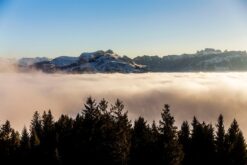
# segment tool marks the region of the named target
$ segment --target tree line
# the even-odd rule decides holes
[[[104,99],[97,103],[93,98],[89,97],[86,102],[81,112],[74,118],[62,114],[56,122],[50,110],[41,115],[36,111],[33,116],[29,128],[24,127],[21,134],[13,129],[8,121],[1,125],[0,132],[0,162],[5,162],[2,164],[45,164],[62,165],[73,164],[94,165],[98,164],[109,165],[137,165],[141,164],[164,165],[196,165],[200,164],[205,165],[212,164],[223,165],[243,165],[247,163],[247,153],[245,140],[236,120],[234,119],[229,128],[225,131],[223,117],[221,114],[215,126],[199,121],[195,116],[191,124],[186,121],[183,122],[179,130],[175,125],[175,118],[171,115],[169,105],[165,104],[161,112],[161,117],[158,123],[147,124],[149,123],[141,116],[132,123],[128,118],[128,114],[124,109],[123,101],[117,100],[112,106]]]

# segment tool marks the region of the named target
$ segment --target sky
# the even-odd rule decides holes
[[[126,55],[133,57],[140,55],[164,55],[173,54],[192,53],[205,48],[210,48],[234,50],[247,50],[247,0],[0,0],[0,57],[34,57],[39,56],[54,57],[62,55],[74,56],[78,56],[83,52],[87,52],[111,49],[121,55]]]

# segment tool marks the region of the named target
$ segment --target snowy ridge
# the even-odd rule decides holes
[[[49,59],[45,57],[27,58],[23,58],[15,61],[17,66],[23,71],[27,71],[30,69],[36,69],[40,70],[44,72],[53,73],[57,72],[72,73],[131,73],[154,72],[179,72],[202,71],[247,71],[247,53],[244,51],[223,51],[209,48],[203,49],[205,50],[198,51],[194,54],[170,55],[161,57],[157,56],[139,56],[132,59],[126,56],[120,56],[111,50],[103,51],[102,50],[94,52],[86,52],[77,57],[63,56],[58,57],[53,59]],[[0,59],[0,69],[4,67],[4,64],[8,64],[8,61],[4,61]]]
[[[62,56],[61,56],[59,57],[58,57],[52,60],[51,63],[58,67],[63,67],[68,66],[74,64],[76,64],[77,63],[79,58],[77,57]]]
[[[145,66],[141,65],[137,65],[132,59],[126,57],[122,57],[118,55],[111,50],[104,51],[100,50],[101,51],[83,53],[78,57],[61,56],[51,60],[41,60],[37,62],[33,62],[34,58],[30,63],[28,59],[26,62],[22,61],[20,62],[27,64],[31,63],[31,67],[46,72],[55,72],[60,71],[58,72],[80,73],[89,72],[93,73],[97,72],[102,73],[112,73],[116,72],[123,73],[136,73],[145,72]]]

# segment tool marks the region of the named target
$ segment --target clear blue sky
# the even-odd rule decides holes
[[[63,55],[78,56],[81,52],[90,51],[112,49],[116,52],[122,55],[126,54],[132,57],[145,54],[154,55],[179,54],[184,52],[189,53],[208,47],[223,49],[247,50],[247,5],[246,0],[0,0],[0,57],[18,57],[45,56],[52,57]]]

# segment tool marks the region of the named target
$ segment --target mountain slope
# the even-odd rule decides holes
[[[34,58],[22,58],[18,60],[18,65],[21,67],[28,67],[36,63],[45,61],[49,61],[49,59],[45,57],[36,57]]]
[[[78,73],[83,73],[87,72],[94,73],[112,73],[116,72],[123,73],[138,73],[143,72],[145,71],[145,67],[141,65],[137,65],[132,59],[125,57],[121,57],[115,53],[111,50],[107,50],[109,51],[99,51],[88,53],[83,53],[78,57],[72,57],[64,56],[58,57],[54,59],[46,61],[45,60],[40,62],[35,63],[30,67],[47,72],[57,72]]]
[[[247,53],[244,51],[223,51],[212,49],[207,48],[198,52],[194,54],[172,55],[165,56],[161,57],[157,56],[139,56],[132,59],[126,56],[120,56],[115,53],[111,50],[105,51],[100,51],[83,53],[78,57],[62,56],[52,59],[44,58],[23,58],[18,61],[18,66],[24,71],[31,69],[36,69],[40,70],[44,72],[52,73],[56,72],[75,73],[113,73],[117,72],[122,73],[131,73],[154,72],[180,72],[203,71],[247,71]]]
[[[244,51],[225,51],[223,52],[219,50],[210,49],[206,49],[193,54],[173,55],[160,57],[156,56],[140,56],[133,59],[134,62],[146,66],[148,71],[153,72],[166,72],[164,71],[172,72],[176,72],[199,71],[247,71],[247,53]]]

